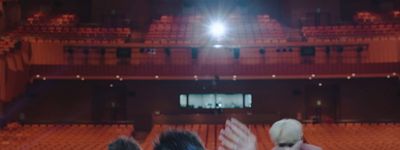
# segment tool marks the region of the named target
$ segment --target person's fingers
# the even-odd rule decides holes
[[[243,131],[243,132],[247,134],[251,133],[250,129],[244,124],[242,123],[238,120],[234,118],[231,118],[229,122],[233,124],[234,126],[239,127],[237,128]]]
[[[231,128],[237,128],[230,123],[232,121],[228,120],[227,120],[225,125],[225,129],[223,130],[227,136],[231,139],[237,138],[243,135],[241,134],[239,134],[232,130],[234,129]]]
[[[220,135],[218,139],[221,141],[221,145],[227,148],[228,149],[234,149],[236,148],[236,144],[229,139],[227,139],[224,135],[223,133],[222,135]]]
[[[241,139],[242,138],[237,135],[233,133],[233,131],[228,128],[227,128],[223,130],[222,130],[220,134],[222,136],[227,140],[229,140],[229,141],[234,143],[235,144],[239,144],[241,140]]]
[[[248,135],[249,134],[245,131],[241,130],[238,126],[233,124],[232,122],[228,122],[227,131],[233,132],[234,136],[235,134],[237,138],[242,139],[246,139]]]

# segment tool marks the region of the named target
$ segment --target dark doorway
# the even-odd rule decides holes
[[[127,87],[123,84],[115,84],[112,83],[108,84],[96,85],[94,88],[92,104],[92,120],[95,122],[111,122],[126,121],[127,117],[126,111],[127,91]]]
[[[324,85],[324,83],[318,83],[314,85],[309,85],[306,87],[305,106],[305,116],[307,119],[314,120],[312,121],[316,123],[329,122],[335,122],[337,115],[337,110],[339,94],[339,87],[335,85]]]

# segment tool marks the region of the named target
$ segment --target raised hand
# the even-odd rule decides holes
[[[248,127],[236,119],[234,118],[233,118],[226,121],[225,129],[222,129],[218,138],[221,142],[221,146],[218,147],[218,150],[256,150],[257,148],[257,141],[256,137],[250,130]]]

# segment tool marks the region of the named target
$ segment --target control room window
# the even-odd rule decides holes
[[[201,109],[230,109],[247,108],[251,108],[252,106],[252,95],[250,94],[236,93],[229,94],[219,93],[205,93],[201,94],[180,94],[180,107],[184,108]]]

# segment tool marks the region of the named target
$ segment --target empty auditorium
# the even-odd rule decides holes
[[[0,150],[206,150],[400,150],[400,0],[111,0],[0,0]]]

